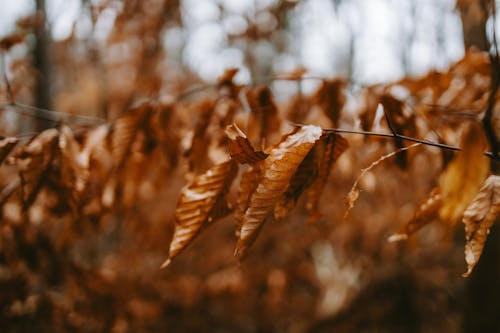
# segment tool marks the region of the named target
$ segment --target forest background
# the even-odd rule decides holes
[[[132,1],[2,1],[0,5],[1,92],[1,152],[0,327],[7,332],[33,331],[146,332],[156,331],[279,332],[371,332],[500,332],[500,245],[494,225],[481,258],[468,278],[461,277],[467,266],[464,260],[466,237],[461,219],[445,219],[440,208],[429,203],[435,187],[473,189],[460,217],[489,175],[497,174],[499,113],[496,98],[499,77],[495,30],[500,29],[493,0],[383,1],[312,0],[304,1]],[[254,191],[241,201],[244,173],[256,168],[254,158],[273,168],[280,140],[298,149],[308,124],[326,129],[310,148],[292,153],[305,155],[285,172],[292,177],[280,195],[289,195],[287,205],[273,203],[274,215],[256,229],[261,232],[252,246],[241,238]],[[214,174],[231,178],[216,167],[228,159],[253,166],[238,165],[234,186],[223,185],[229,206],[224,207],[199,183]],[[195,203],[197,215],[209,208],[198,237],[177,242],[192,191],[206,201]],[[408,222],[424,228],[404,242],[387,242],[392,233],[413,233]],[[258,152],[238,157],[231,142],[242,140]],[[491,220],[494,224],[498,208],[497,178],[493,178]],[[302,161],[312,160],[314,179],[300,176]],[[400,135],[437,143],[442,147],[414,146]],[[466,170],[483,170],[487,162],[489,171],[478,179]],[[319,196],[319,206],[311,210],[310,192]],[[248,248],[245,258],[234,258],[234,249]],[[363,131],[385,133],[386,137],[359,134]],[[453,181],[445,181],[453,168],[458,172]],[[166,257],[173,259],[166,269],[159,270]],[[333,159],[324,162],[330,146]],[[455,181],[457,177],[472,181],[466,184]],[[359,132],[341,134],[331,129]],[[464,149],[455,154],[450,146]],[[315,193],[319,180],[325,183]]]

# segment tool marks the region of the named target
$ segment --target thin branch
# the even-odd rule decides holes
[[[348,216],[359,196],[359,183],[365,174],[383,161],[389,158],[414,147],[420,146],[423,143],[415,143],[407,147],[398,148],[398,149],[381,157],[375,161],[371,163],[368,167],[362,169],[360,174],[353,184],[346,198],[346,202],[347,208],[345,213],[343,219],[346,220]]]
[[[459,147],[438,143],[427,140],[420,139],[406,136],[398,134],[393,134],[376,132],[353,130],[344,129],[328,128],[323,128],[323,131],[328,132],[339,133],[365,135],[370,136],[390,138],[399,138],[399,139],[411,142],[424,144],[425,145],[439,148],[454,151],[459,151],[463,150]],[[484,155],[492,159],[499,160],[499,157],[492,154],[492,152],[485,152]],[[290,124],[296,127],[300,127],[304,126],[303,124],[291,123]]]
[[[70,114],[37,107],[20,103],[14,101],[7,104],[0,105],[0,108],[12,107],[15,112],[32,117],[46,120],[54,122],[58,122],[64,119],[69,120],[77,121],[81,121],[89,123],[106,123],[106,120],[102,118],[89,116],[79,115]]]
[[[384,113],[385,119],[390,130],[393,135],[394,138],[397,138],[398,136],[398,135],[393,126],[387,111],[385,107],[382,104],[382,108]]]

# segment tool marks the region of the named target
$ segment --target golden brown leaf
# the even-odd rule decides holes
[[[319,201],[327,182],[332,166],[342,154],[349,146],[348,141],[339,134],[330,133],[322,140],[316,144],[322,156],[320,158],[318,176],[308,191],[306,207],[311,217],[310,221],[314,221],[319,215],[318,208]]]
[[[465,226],[466,237],[465,258],[468,267],[467,272],[462,275],[465,277],[469,276],[480,257],[490,229],[497,218],[500,208],[500,176],[492,175],[485,180],[485,182],[472,202],[467,208],[463,215],[463,222]]]
[[[458,220],[479,190],[489,171],[489,161],[483,154],[487,145],[487,142],[481,126],[476,123],[472,123],[466,129],[462,137],[462,151],[457,154],[440,177],[440,185],[442,196],[443,204],[440,209],[439,214],[442,220],[454,223]]]
[[[17,138],[13,137],[8,137],[1,140],[0,141],[0,165],[10,153],[14,147],[15,147],[19,140]]]
[[[178,255],[194,238],[199,232],[208,222],[212,222],[227,212],[225,201],[225,197],[232,182],[236,174],[237,168],[235,162],[230,160],[214,166],[203,174],[198,176],[187,186],[182,191],[177,206],[175,216],[176,223],[173,237],[170,246],[169,257],[161,267],[166,267],[174,257]]]
[[[438,212],[440,207],[442,203],[442,199],[439,187],[437,187],[432,190],[430,194],[420,205],[413,217],[397,234],[391,235],[388,239],[389,242],[393,242],[407,239],[411,235],[419,230],[430,222],[434,219],[438,217]]]
[[[230,140],[229,151],[231,158],[238,162],[242,164],[247,163],[252,164],[263,160],[269,155],[261,151],[255,151],[253,147],[249,141],[244,133],[238,128],[236,124],[231,124],[233,125],[228,126],[225,131]]]
[[[235,253],[238,256],[243,255],[256,237],[266,218],[271,212],[273,208],[288,187],[290,181],[297,169],[316,142],[322,136],[322,130],[320,127],[308,125],[300,128],[298,131],[285,137],[285,139],[270,151],[270,155],[263,163],[262,179],[255,190],[251,195],[248,207],[245,212]]]

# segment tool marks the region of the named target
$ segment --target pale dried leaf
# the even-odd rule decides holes
[[[225,213],[227,213],[227,209],[221,207],[227,207],[225,203],[225,197],[232,182],[236,174],[237,168],[235,163],[230,160],[214,166],[203,174],[196,176],[190,185],[186,186],[182,191],[177,206],[175,216],[176,223],[173,237],[170,245],[169,256],[167,260],[162,267],[164,267],[187,246],[208,222],[212,222]]]
[[[454,223],[458,220],[479,190],[489,171],[489,161],[483,154],[487,145],[487,141],[480,125],[476,123],[471,123],[464,133],[462,139],[462,151],[457,153],[453,160],[449,163],[446,169],[440,177],[440,185],[442,196],[443,204],[440,209],[439,214],[442,220]]]
[[[468,267],[467,272],[462,275],[465,277],[469,276],[480,257],[484,247],[490,228],[497,218],[500,208],[500,176],[492,175],[485,180],[485,182],[472,202],[467,208],[463,215],[463,222],[465,226],[466,237],[465,258]]]
[[[249,205],[244,216],[235,253],[238,256],[243,255],[256,237],[266,218],[271,212],[273,208],[288,187],[290,181],[300,164],[322,135],[322,128],[308,125],[301,128],[296,132],[287,136],[283,141],[270,151],[270,154],[264,162],[262,178],[256,189],[251,195]]]

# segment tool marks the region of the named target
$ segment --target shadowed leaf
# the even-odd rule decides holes
[[[318,176],[308,191],[306,207],[311,216],[310,221],[314,221],[319,216],[318,209],[319,200],[327,183],[329,175],[333,165],[342,154],[349,146],[348,141],[340,135],[332,133],[326,135],[324,139],[317,143],[317,148],[321,154],[319,164]]]
[[[238,128],[236,124],[232,124],[226,128],[226,134],[230,140],[229,149],[229,153],[232,159],[242,164],[252,164],[263,160],[269,155],[261,151],[255,151],[253,147],[249,141],[244,133]]]
[[[19,140],[16,138],[12,137],[8,137],[1,140],[0,141],[0,165],[10,153],[14,147],[15,147]]]

